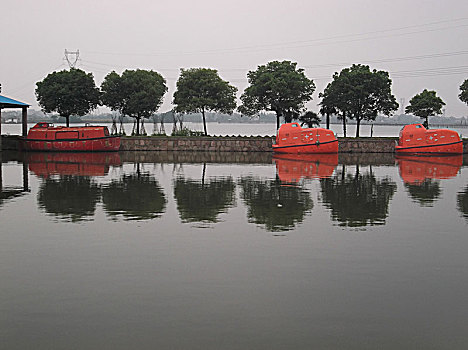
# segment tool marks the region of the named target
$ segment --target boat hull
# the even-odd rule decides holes
[[[431,145],[411,146],[406,147],[397,145],[395,149],[398,154],[459,154],[463,153],[463,143],[460,139],[460,141],[450,143],[442,144]]]
[[[67,152],[94,152],[98,151],[103,152],[114,151],[118,151],[120,147],[120,137],[116,136],[105,137],[92,139],[68,140],[37,140],[24,138],[20,141],[22,150],[31,151],[44,151]]]
[[[276,153],[301,154],[317,154],[334,153],[338,153],[338,140],[328,141],[330,142],[317,143],[305,144],[291,145],[281,146],[277,145],[273,145],[273,151]]]

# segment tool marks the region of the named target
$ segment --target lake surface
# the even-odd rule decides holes
[[[223,123],[207,122],[207,130],[209,135],[224,136],[228,135],[255,136],[271,136],[276,135],[276,123]],[[372,135],[375,137],[398,137],[400,131],[403,126],[395,125],[381,125],[375,124],[372,128]],[[20,135],[22,131],[22,124],[2,124],[2,134]],[[144,129],[148,135],[161,132],[161,125],[145,122]],[[203,131],[203,126],[202,122],[185,122],[184,126],[194,131]],[[371,134],[371,125],[361,125],[360,130],[361,137],[369,137]],[[342,124],[331,124],[330,129],[339,136],[343,136]],[[468,137],[468,128],[458,127],[450,127],[451,130],[455,130],[464,137]],[[126,123],[122,125],[126,135],[131,135],[133,127],[133,123]],[[356,130],[356,126],[350,123],[347,127],[347,136],[355,136]],[[172,122],[164,124],[164,132],[169,135],[172,133],[173,126]],[[93,125],[106,125],[111,131],[112,123],[93,123]],[[36,124],[28,124],[28,129],[35,125]],[[325,123],[320,125],[325,128]],[[85,125],[84,124],[73,124],[75,125]],[[64,124],[54,124],[57,125],[66,125]],[[118,125],[118,130],[120,129],[120,125]]]
[[[40,153],[22,154],[3,152],[0,182],[2,186],[0,201],[0,347],[6,349],[417,349],[466,349],[468,344],[468,170],[461,157],[434,157],[394,159],[393,155],[354,155],[272,158],[271,154],[139,153],[52,154]]]

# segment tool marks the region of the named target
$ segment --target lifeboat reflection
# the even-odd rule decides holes
[[[331,177],[338,163],[338,153],[332,154],[277,154],[272,158],[276,161],[277,174],[280,180],[287,183],[296,183],[303,179],[315,179]]]
[[[412,184],[421,184],[427,179],[447,179],[455,177],[458,173],[463,163],[463,155],[447,156],[403,156],[397,155],[396,158],[399,166],[400,176],[405,183]]]
[[[67,175],[90,176],[104,176],[108,174],[110,166],[120,166],[122,163],[119,154],[115,152],[71,153],[59,153],[43,152],[35,153],[27,153],[26,160],[29,164],[29,170],[38,176],[46,178],[52,175]]]

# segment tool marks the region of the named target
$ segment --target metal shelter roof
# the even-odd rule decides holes
[[[30,107],[30,105],[7,97],[2,95],[0,95],[0,108],[17,108]]]

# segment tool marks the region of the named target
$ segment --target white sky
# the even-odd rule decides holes
[[[80,51],[77,67],[93,73],[98,87],[106,74],[113,70],[120,73],[126,69],[153,69],[164,76],[169,88],[160,112],[171,109],[172,96],[180,68],[205,67],[218,69],[221,77],[237,87],[239,98],[247,84],[246,73],[271,60],[292,60],[306,70],[306,75],[315,81],[317,88],[309,108],[317,112],[318,95],[331,80],[333,73],[354,63],[365,63],[376,69],[389,71],[393,82],[392,90],[399,104],[403,98],[406,106],[410,98],[425,88],[435,90],[446,103],[446,114],[450,116],[468,116],[468,107],[458,99],[459,87],[468,76],[468,0],[396,0],[392,1],[374,0],[323,1],[309,0],[239,0],[235,1],[215,0],[135,0],[131,1],[111,0],[18,0],[12,1],[2,0],[0,16],[0,81],[3,95],[23,101],[38,109],[34,93],[36,83],[53,71],[68,68],[63,50]]]

